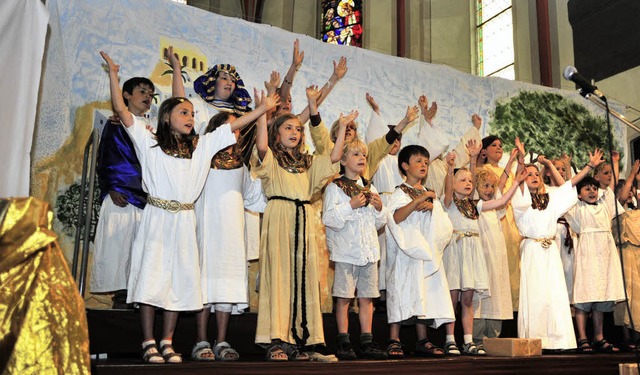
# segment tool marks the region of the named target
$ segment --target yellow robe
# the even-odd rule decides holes
[[[517,311],[519,303],[520,279],[520,243],[522,239],[516,226],[511,203],[510,201],[505,208],[506,213],[505,217],[501,220],[503,232],[507,249],[507,254],[511,287],[511,291],[513,306],[513,311]],[[489,164],[484,164],[481,168],[494,172],[499,179],[503,173],[504,169],[499,167],[495,167]],[[514,181],[514,173],[510,173],[503,190],[503,193],[508,190]]]
[[[334,275],[333,265],[330,261],[330,256],[326,242],[326,230],[322,220],[322,193],[320,192],[312,198],[312,205],[315,211],[314,218],[314,222],[316,229],[316,234],[318,253],[318,271],[320,275],[320,286],[321,308],[323,313],[331,313],[333,310],[333,302],[332,291]],[[383,158],[387,156],[393,145],[387,143],[384,136],[373,141],[368,145],[367,164],[364,174],[364,178],[370,180],[377,170]],[[311,126],[310,130],[313,142],[316,149],[316,153],[321,155],[330,153],[333,148],[333,142],[331,142],[329,132],[326,127],[321,124],[317,126]]]
[[[267,344],[276,339],[295,344],[296,340],[292,331],[294,327],[298,337],[303,338],[303,316],[305,317],[309,334],[305,345],[324,344],[322,317],[320,303],[317,241],[313,207],[308,203],[299,208],[296,203],[286,200],[270,199],[264,213],[261,234],[259,265],[260,269],[258,321],[255,342],[259,344]],[[267,198],[278,196],[303,201],[309,201],[312,195],[320,190],[329,178],[338,171],[338,163],[332,164],[329,155],[314,156],[311,167],[305,173],[291,173],[279,166],[270,148],[261,163],[255,148],[251,160],[253,173],[262,180],[263,189]],[[300,229],[296,234],[296,218]],[[304,268],[304,289],[303,286],[303,264]],[[305,253],[306,262],[302,261]],[[296,250],[296,235],[298,246]]]
[[[90,374],[88,329],[84,303],[78,292],[76,284],[71,276],[65,259],[56,242],[57,236],[51,229],[52,214],[47,203],[34,198],[17,198],[13,199],[0,199],[0,323],[0,361],[4,374]]]
[[[639,321],[640,323],[640,210],[630,210],[620,215],[623,262],[623,270],[626,281],[626,288],[634,324],[636,332],[640,332]],[[629,328],[633,328],[630,323],[629,315],[626,309],[628,303],[624,302],[616,305],[614,313],[614,321],[616,325],[622,325]],[[618,242],[617,235],[616,220],[613,220],[613,229],[614,239]]]

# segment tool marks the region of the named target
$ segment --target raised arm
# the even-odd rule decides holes
[[[574,186],[580,181],[589,173],[605,160],[602,159],[603,154],[602,151],[596,148],[593,153],[589,152],[589,163],[580,171],[574,176],[571,179],[572,186]]]
[[[341,159],[344,145],[346,126],[351,122],[355,120],[358,116],[358,111],[354,110],[346,116],[340,113],[339,122],[339,129],[335,143],[333,149],[331,153],[331,159],[332,163],[336,163]]]
[[[347,61],[345,57],[341,57],[338,63],[333,60],[333,65],[334,69],[333,73],[326,84],[321,88],[320,92],[320,96],[317,100],[317,106],[319,107],[333,89],[338,82],[342,79],[347,72]],[[303,124],[309,119],[309,109],[307,106],[303,111],[298,117]]]
[[[121,120],[122,124],[127,127],[133,126],[134,118],[132,113],[128,109],[124,102],[122,91],[119,85],[118,74],[120,66],[114,63],[108,54],[100,50],[100,55],[102,56],[106,63],[109,75],[109,79],[111,96],[112,106],[115,113]]]
[[[418,116],[419,111],[418,106],[407,106],[406,112],[404,117],[400,121],[393,129],[396,133],[400,134],[404,131],[408,124],[412,123]],[[394,142],[392,141],[390,144]]]
[[[538,161],[543,165],[551,172],[551,176],[556,184],[557,186],[561,186],[565,181],[563,177],[559,172],[551,160],[547,159],[544,155],[539,155],[538,157]]]
[[[517,158],[518,154],[518,150],[519,149],[515,148],[511,151],[507,164],[506,164],[502,174],[501,174],[498,185],[498,188],[502,193],[509,177],[509,174],[512,170],[513,163]]]
[[[272,71],[270,76],[270,80],[268,81],[264,81],[264,85],[266,90],[267,90],[267,95],[270,95],[275,94],[280,83],[280,73],[276,71]],[[286,96],[281,96],[282,98],[286,98]]]
[[[516,149],[518,150],[517,159],[518,164],[517,171],[518,174],[523,171],[525,170],[524,161],[524,156],[526,155],[525,151],[525,147],[524,143],[520,141],[519,137],[516,137],[515,142]],[[524,184],[519,184],[520,188],[523,193],[524,191]]]
[[[173,52],[173,46],[169,46],[167,50],[165,58],[170,62],[173,71],[172,76],[172,97],[186,97],[183,80],[182,79],[181,64],[179,60],[179,56]]]
[[[371,95],[368,93],[366,93],[366,100],[369,105],[374,112],[379,116],[380,116],[380,110],[379,106],[376,102],[372,95]]]
[[[475,139],[470,139],[466,145],[467,151],[469,155],[470,160],[469,165],[470,163],[470,171],[472,175],[472,180],[475,184],[476,170],[476,164],[477,158],[482,148],[482,144],[475,141]]]
[[[449,209],[451,203],[453,200],[453,183],[455,160],[456,156],[455,153],[450,152],[446,157],[447,169],[447,174],[445,178],[445,186],[444,191],[445,189],[444,206]]]
[[[612,150],[612,171],[613,175],[610,182],[609,187],[610,187],[612,191],[615,191],[615,186],[620,177],[619,176],[619,169],[620,153],[614,150],[613,152]]]
[[[286,98],[290,95],[291,90],[295,76],[297,72],[301,66],[304,59],[304,51],[300,51],[299,45],[299,41],[297,38],[294,42],[292,62],[288,71],[285,76],[283,80],[282,86],[280,86],[280,93],[281,97]]]
[[[513,196],[516,190],[521,183],[525,180],[527,176],[527,172],[523,170],[518,173],[515,178],[516,182],[512,184],[510,188],[498,199],[487,201],[483,203],[482,208],[483,211],[487,211],[495,209],[499,209],[505,206]]]
[[[426,122],[431,126],[433,126],[433,119],[435,118],[437,111],[437,104],[434,100],[429,108],[429,104],[428,99],[425,95],[421,95],[418,100],[418,104],[420,108],[422,114]]]
[[[268,147],[268,132],[267,125],[266,112],[260,115],[257,121],[256,132],[256,148],[258,152],[259,159],[262,161],[267,153]],[[254,89],[254,96],[257,108],[261,106],[264,99],[263,92],[258,95],[257,90]]]
[[[622,197],[627,197],[629,193],[637,175],[640,169],[640,158],[634,162],[634,163],[629,175],[625,181],[625,183],[622,187],[618,195],[618,199],[622,205],[625,203],[622,199]]]
[[[280,96],[276,93],[270,96],[265,95],[264,91],[259,92],[258,94],[257,89],[254,89],[254,97],[260,97],[260,103],[253,111],[249,112],[233,121],[230,123],[232,131],[240,130],[260,117],[265,114],[270,110],[276,107],[280,102]]]

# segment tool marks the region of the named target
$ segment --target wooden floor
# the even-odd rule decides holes
[[[618,374],[618,364],[631,363],[639,361],[634,354],[576,354],[548,355],[526,358],[482,357],[466,357],[435,359],[415,357],[412,352],[416,341],[415,330],[411,327],[401,327],[401,340],[406,346],[407,359],[399,360],[375,361],[357,360],[332,363],[302,362],[269,363],[263,360],[264,350],[252,343],[255,332],[256,315],[251,313],[231,317],[228,340],[241,355],[241,360],[237,362],[222,362],[202,363],[187,360],[195,339],[195,323],[193,315],[181,314],[173,341],[176,350],[183,353],[184,363],[151,365],[142,363],[140,356],[141,333],[138,312],[133,310],[87,310],[89,326],[91,354],[104,354],[109,358],[92,361],[92,374],[104,375],[151,374],[155,375],[172,374],[324,374],[332,373],[343,374],[388,374],[396,372],[400,375],[409,374],[548,374]],[[375,313],[373,330],[374,339],[382,345],[388,340],[388,329],[386,323],[386,314]],[[324,320],[326,350],[330,352],[335,346],[335,317],[325,313]],[[430,340],[439,345],[444,342],[444,329],[429,330]],[[503,328],[503,337],[516,337],[515,321],[508,321]],[[615,329],[605,316],[605,333],[610,341],[616,342]],[[350,314],[351,332],[358,332],[357,315]],[[157,314],[155,326],[159,329],[155,337],[160,338],[161,314]],[[214,336],[215,322],[212,317],[209,332]],[[352,333],[352,342],[357,343],[358,335]],[[462,338],[458,326],[455,333]]]

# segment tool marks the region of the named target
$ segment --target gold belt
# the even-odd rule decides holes
[[[529,239],[534,241],[540,243],[541,245],[544,249],[548,249],[555,240],[555,237],[541,238],[537,238],[525,237],[525,239]]]
[[[176,213],[182,210],[194,210],[194,203],[181,203],[176,200],[167,200],[150,196],[147,196],[147,203],[151,205],[159,208],[164,209],[172,213]]]
[[[479,237],[479,233],[477,232],[465,231],[461,231],[455,230],[454,229],[453,234],[457,234],[456,242],[466,237]]]

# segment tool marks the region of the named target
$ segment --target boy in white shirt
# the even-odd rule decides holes
[[[377,264],[380,258],[380,250],[376,231],[386,223],[381,199],[374,187],[362,175],[366,169],[367,153],[367,145],[356,138],[345,145],[340,163],[345,173],[327,186],[324,197],[322,220],[326,227],[328,248],[330,252],[330,258],[335,264],[333,295],[337,299],[335,307],[338,330],[338,349],[336,355],[341,360],[356,360],[356,354],[350,342],[348,330],[348,309],[350,303],[357,293],[361,331],[360,341],[361,357],[369,359],[387,359],[387,354],[379,348],[373,340],[372,334],[373,298],[379,298]]]

